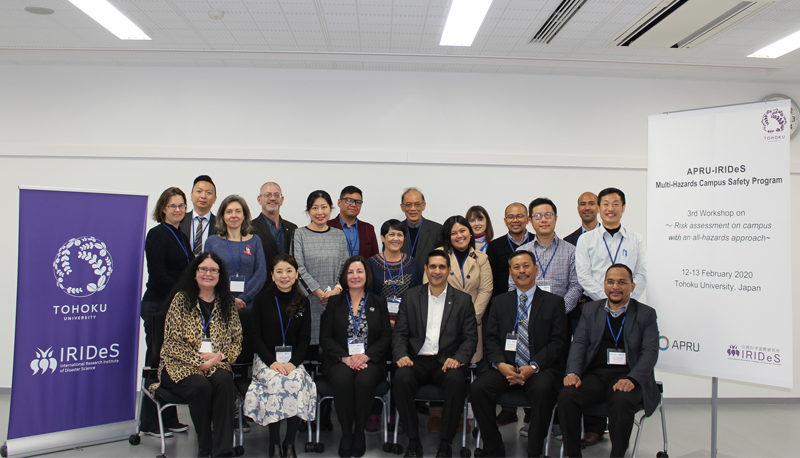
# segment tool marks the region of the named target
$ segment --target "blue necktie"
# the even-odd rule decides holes
[[[518,335],[517,348],[515,362],[520,366],[524,366],[529,365],[530,361],[529,336],[528,333],[528,317],[525,313],[526,309],[527,297],[524,293],[519,296],[518,316],[521,316],[518,325],[517,333]]]

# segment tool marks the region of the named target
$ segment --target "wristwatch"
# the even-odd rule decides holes
[[[533,361],[530,361],[530,366],[534,369],[534,373],[538,373],[540,370],[539,366]]]

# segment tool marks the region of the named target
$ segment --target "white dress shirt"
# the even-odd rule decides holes
[[[203,215],[200,215],[193,211],[192,218],[193,216],[190,226],[190,236],[191,246],[194,247],[196,230],[200,222],[197,218],[205,218],[203,222],[202,233],[202,246],[204,250],[205,245],[211,231],[216,229],[208,227],[210,223],[211,211]]]
[[[642,236],[635,232],[627,230],[624,226],[612,237],[602,225],[596,229],[583,234],[578,240],[575,253],[575,263],[579,282],[585,294],[593,300],[599,300],[605,298],[604,286],[606,270],[612,265],[612,258],[616,257],[616,263],[626,264],[633,271],[633,281],[636,286],[631,295],[632,299],[639,299],[646,288],[646,253]]]
[[[448,287],[445,283],[445,287],[439,296],[431,295],[430,286],[428,286],[428,304],[427,323],[425,339],[424,343],[420,349],[417,355],[437,355],[439,350],[439,339],[443,314]]]

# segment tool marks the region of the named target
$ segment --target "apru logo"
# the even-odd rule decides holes
[[[113,270],[113,262],[105,244],[97,238],[85,236],[71,239],[59,249],[52,265],[57,286],[67,294],[74,297],[86,297],[104,289],[107,285]],[[79,261],[71,262],[73,252],[77,253],[76,257]]]
[[[43,350],[37,348],[36,359],[32,360],[29,367],[34,371],[32,375],[36,375],[41,369],[41,374],[44,374],[49,368],[53,374],[58,366],[58,362],[53,356],[52,346],[50,348]]]

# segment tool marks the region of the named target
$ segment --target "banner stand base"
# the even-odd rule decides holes
[[[128,439],[131,434],[135,434],[137,429],[137,420],[126,421],[84,428],[56,432],[52,433],[7,440],[3,447],[3,457],[25,457],[66,450],[75,448]]]
[[[711,458],[717,458],[717,411],[718,389],[718,381],[719,381],[717,377],[712,377],[712,393],[711,432],[711,452],[710,454]]]

